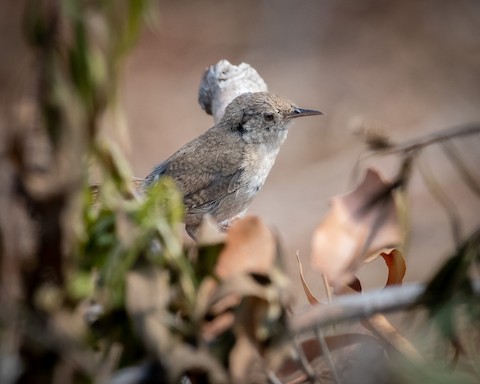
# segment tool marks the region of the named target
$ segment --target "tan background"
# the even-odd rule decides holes
[[[308,279],[316,291],[322,293],[321,282],[317,274],[309,270],[310,239],[314,229],[328,209],[328,198],[351,189],[351,171],[363,147],[359,139],[353,136],[351,130],[361,121],[383,127],[392,140],[400,141],[450,126],[480,119],[480,3],[473,0],[356,1],[352,0],[255,1],[203,1],[172,0],[159,2],[158,22],[144,33],[128,61],[122,92],[122,100],[130,129],[129,154],[136,176],[145,176],[155,164],[168,156],[183,144],[211,126],[212,120],[200,108],[196,100],[199,82],[204,68],[224,58],[235,64],[246,62],[255,67],[274,93],[290,98],[302,107],[319,109],[327,113],[327,117],[303,119],[294,126],[263,189],[248,212],[258,215],[281,234],[296,290],[300,290],[294,258],[295,250],[300,250]],[[406,281],[425,280],[453,247],[446,216],[415,173],[410,188],[412,234]],[[0,5],[0,38],[2,57],[0,61],[0,81],[4,84],[19,84],[27,78],[30,68],[18,29],[20,3],[4,1]],[[464,233],[479,224],[480,202],[457,177],[442,152],[432,148],[424,156],[449,195],[454,199],[464,221]],[[476,136],[456,142],[480,181],[480,138]],[[379,286],[386,280],[385,268],[378,259],[360,272],[365,287]],[[373,164],[391,174],[394,169],[395,159],[377,159]]]

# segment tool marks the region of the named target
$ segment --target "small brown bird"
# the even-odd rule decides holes
[[[225,112],[219,123],[182,147],[168,159],[156,166],[143,182],[144,190],[164,176],[172,177],[183,194],[186,211],[185,223],[188,234],[193,238],[204,215],[209,214],[223,227],[227,227],[229,222],[239,216],[244,212],[264,183],[282,144],[287,136],[288,129],[294,118],[313,115],[323,115],[322,112],[298,108],[290,102],[275,95],[263,92],[245,93],[237,97],[226,107]]]

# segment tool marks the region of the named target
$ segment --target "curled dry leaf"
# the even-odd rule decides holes
[[[238,220],[229,228],[225,247],[220,256],[216,267],[216,271],[218,278],[225,279],[239,273],[254,273],[268,275],[273,267],[276,257],[276,242],[274,237],[269,228],[257,217],[251,216],[247,216]]]
[[[384,260],[388,268],[388,276],[386,286],[393,285],[401,285],[406,271],[406,265],[405,260],[402,253],[398,249],[394,249],[387,253],[385,252],[380,253],[380,255]]]
[[[360,185],[350,193],[332,198],[330,212],[314,233],[312,244],[312,263],[313,267],[325,274],[329,282],[335,287],[347,284],[353,278],[353,274],[360,264],[370,256],[381,249],[398,245],[402,240],[402,232],[391,185],[383,180],[375,170],[368,169],[364,179]]]
[[[300,277],[305,294],[307,298],[307,299],[311,305],[319,304],[319,302],[316,298],[312,293],[304,277],[302,264],[300,260],[299,254],[297,251],[296,256],[299,267],[299,271]]]

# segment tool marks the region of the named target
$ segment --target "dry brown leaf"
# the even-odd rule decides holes
[[[212,343],[225,344],[220,335],[230,329],[235,336],[235,343],[232,348],[229,344],[224,346],[229,350],[229,368],[233,382],[251,382],[246,378],[251,372],[251,362],[258,360],[258,356],[271,353],[269,345],[285,335],[285,330],[279,331],[280,324],[279,320],[284,318],[284,310],[290,298],[283,275],[275,266],[277,254],[277,241],[266,225],[259,218],[250,216],[238,220],[229,228],[225,245],[219,256],[215,269],[215,273],[219,280],[200,285],[200,292],[206,300],[204,304],[198,306],[197,316],[201,325],[200,333],[203,340]],[[272,330],[269,324],[277,324]]]
[[[390,184],[385,182],[375,170],[368,169],[364,179],[360,185],[350,193],[332,198],[330,212],[314,233],[312,244],[312,264],[315,269],[325,274],[329,282],[335,287],[347,284],[352,280],[353,274],[360,264],[370,255],[381,249],[398,245],[402,240],[402,233],[392,190]]]
[[[221,279],[225,279],[239,273],[251,272],[265,275],[269,274],[274,264],[276,256],[276,242],[274,237],[269,228],[257,217],[251,216],[247,216],[235,222],[228,230],[226,245],[224,249],[221,253],[216,268],[216,273]]]
[[[204,299],[197,309],[198,317],[206,316],[211,320],[203,322],[202,329],[202,335],[205,340],[210,340],[232,327],[232,320],[231,311],[237,307],[243,297],[248,296],[263,297],[266,301],[271,288],[272,273],[277,251],[276,240],[266,225],[258,217],[248,216],[238,220],[229,228],[225,245],[219,256],[214,270],[221,281],[219,285],[212,280],[208,285],[202,284],[200,291]],[[268,285],[259,283],[253,273],[259,278],[265,276],[265,282],[269,281]]]
[[[379,255],[384,259],[386,264],[388,268],[388,276],[386,286],[398,284],[401,285],[403,281],[403,277],[405,276],[406,269],[406,265],[405,260],[402,253],[398,249],[394,249],[388,253],[383,252]]]
[[[308,300],[311,305],[319,304],[319,302],[311,292],[310,288],[309,288],[304,276],[303,271],[302,263],[301,263],[298,252],[296,254],[297,262],[298,260],[300,278],[301,280],[304,291]]]

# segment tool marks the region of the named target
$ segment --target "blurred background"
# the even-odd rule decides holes
[[[328,210],[328,201],[331,196],[347,192],[352,188],[352,170],[364,147],[361,139],[352,133],[362,125],[380,129],[395,143],[454,125],[480,120],[480,2],[473,0],[391,0],[305,0],[298,2],[284,0],[204,1],[171,0],[158,2],[158,11],[128,59],[121,89],[121,104],[129,129],[128,136],[117,136],[127,153],[136,176],[145,177],[152,167],[212,125],[212,119],[202,111],[197,102],[198,85],[205,68],[225,58],[235,65],[245,62],[253,66],[266,81],[271,91],[292,100],[300,107],[323,110],[328,116],[298,121],[291,130],[266,183],[249,210],[250,214],[259,215],[280,234],[296,290],[301,291],[294,254],[299,249],[308,281],[316,292],[323,291],[317,273],[309,270],[310,245],[312,233]],[[418,174],[414,173],[409,190],[412,234],[408,253],[406,281],[422,281],[429,277],[454,246],[446,213],[428,191]],[[3,1],[0,5],[0,96],[19,94],[20,105],[28,104],[28,85],[32,70],[32,62],[20,31],[23,2]],[[440,149],[430,148],[422,156],[446,193],[454,202],[462,222],[464,234],[479,223],[480,201],[465,185]],[[480,176],[480,138],[476,136],[465,140],[455,140],[455,145],[465,162]],[[384,285],[386,275],[383,261],[377,260],[361,270],[360,277],[366,288]],[[389,176],[396,172],[395,158],[377,158],[368,162]],[[109,128],[115,136],[118,130]]]

